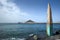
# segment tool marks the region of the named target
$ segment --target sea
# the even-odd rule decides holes
[[[0,23],[0,40],[24,40],[29,37],[29,35],[33,34],[36,35],[41,36],[45,36],[46,34],[46,25],[48,24],[44,23],[36,23],[32,24],[24,23],[17,24],[19,23]],[[53,33],[54,33],[58,30],[60,30],[60,23],[54,23],[53,26]]]

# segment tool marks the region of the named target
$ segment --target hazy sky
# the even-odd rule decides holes
[[[52,15],[54,23],[55,22],[60,22],[60,0],[0,0],[0,23],[7,23],[11,22],[9,23],[13,22],[11,23],[16,22],[24,22],[30,19],[37,22],[47,22],[47,10],[48,2],[50,2],[51,7],[52,11]]]

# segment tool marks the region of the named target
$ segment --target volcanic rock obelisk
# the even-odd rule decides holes
[[[47,27],[46,28],[47,36],[51,36],[52,34],[53,29],[52,31],[53,28],[52,19],[52,14],[51,10],[50,3],[48,3],[47,15]]]

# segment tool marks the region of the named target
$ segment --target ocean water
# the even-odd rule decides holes
[[[8,23],[4,23],[0,24],[0,40],[25,40],[25,38],[29,37],[30,34],[33,34],[41,36],[42,35],[46,35],[46,24],[45,23],[39,24],[19,24],[11,23],[13,24],[10,23],[6,24]],[[53,32],[58,31],[56,30],[60,30],[60,24],[58,23],[59,24],[56,23],[54,24],[53,25]]]

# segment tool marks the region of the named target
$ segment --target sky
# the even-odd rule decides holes
[[[52,12],[52,16],[53,22],[60,22],[60,18],[59,20],[60,16],[60,0],[0,0],[0,23],[13,23],[22,22],[26,22],[28,20],[32,20],[36,22],[47,22],[47,11],[48,3],[50,3],[51,8]]]

